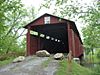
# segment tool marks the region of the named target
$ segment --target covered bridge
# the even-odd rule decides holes
[[[79,57],[83,56],[83,46],[82,46],[83,44],[81,39],[79,33],[75,24],[75,22],[62,18],[49,14],[46,13],[25,26],[24,28],[28,29],[27,30],[27,55],[32,55],[36,53],[36,51],[45,49],[46,50],[51,53],[68,53],[70,49],[71,51],[72,49],[72,53],[74,57]]]

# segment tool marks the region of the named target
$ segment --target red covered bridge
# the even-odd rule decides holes
[[[79,33],[75,24],[75,22],[65,19],[49,14],[48,15],[47,13],[43,15],[33,21],[24,27],[24,28],[28,29],[27,36],[26,34],[27,38],[27,55],[32,55],[36,53],[36,51],[45,49],[46,50],[51,53],[68,53],[70,49],[71,51],[72,49],[73,56],[76,57],[81,58],[83,55],[83,48],[82,44],[83,44],[81,39]]]

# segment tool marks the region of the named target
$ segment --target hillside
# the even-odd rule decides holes
[[[100,75],[99,72],[100,70],[98,65],[98,68],[93,70],[93,71],[83,66],[81,66],[75,62],[72,62],[72,71],[70,72],[68,72],[68,63],[66,59],[62,60],[55,60],[51,57],[47,58],[31,57],[27,57],[25,61],[18,63],[11,63],[7,65],[0,67],[0,75],[14,75],[16,73],[18,75],[21,73],[21,74],[25,74],[26,73],[27,75]],[[0,64],[4,63],[5,62],[1,61],[2,63],[0,63]],[[12,60],[11,58],[10,63]],[[94,73],[95,71],[95,74]]]
[[[57,70],[56,75],[92,75],[93,72],[87,68],[83,67],[78,64],[74,62],[72,64],[72,72],[68,72],[68,65],[67,60],[63,59],[65,60],[60,61],[58,71]],[[67,69],[66,70],[66,68],[67,68]]]

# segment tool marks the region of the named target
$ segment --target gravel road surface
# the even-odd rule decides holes
[[[54,74],[56,71],[58,67],[58,61],[56,60],[51,60],[48,65],[47,67],[42,66],[42,63],[49,59],[49,57],[28,57],[22,62],[16,63],[12,63],[3,67],[0,68],[0,75],[54,75]]]

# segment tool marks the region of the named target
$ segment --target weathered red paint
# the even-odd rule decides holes
[[[38,41],[39,39],[35,37],[33,37],[32,34],[30,39],[31,39],[30,45],[31,43],[30,48],[31,46],[30,51],[30,55],[31,55],[35,54],[38,49]]]
[[[37,20],[33,23],[32,24],[31,26],[39,25],[43,25],[44,23],[44,17],[41,17],[41,18]]]
[[[44,22],[44,17],[49,16],[51,17],[50,20],[51,18],[50,23],[51,24],[55,24],[58,25],[55,23],[66,23],[67,26],[66,31],[68,34],[68,40],[69,50],[72,50],[74,58],[75,57],[79,57],[82,53],[83,55],[83,48],[80,38],[79,40],[79,36],[77,32],[78,31],[74,32],[75,30],[76,29],[72,29],[76,27],[72,27],[75,25],[71,22],[73,21],[71,21],[64,19],[54,16],[48,14],[44,14],[44,15],[40,17],[34,21],[24,27],[28,29],[27,36],[26,34],[27,38],[27,55],[32,55],[36,53],[36,51],[40,49],[41,43],[40,39],[38,38],[33,37],[30,33],[30,30],[35,28],[33,27],[39,25],[42,25],[40,26],[45,25]]]
[[[57,18],[53,17],[51,17],[51,23],[61,23],[65,22],[65,21],[61,19],[61,20]]]
[[[69,46],[69,50],[71,50],[74,57],[77,55],[75,51],[75,42],[74,37],[74,33],[72,29],[68,29],[68,38]]]
[[[79,51],[79,44],[80,46],[79,41],[79,37],[78,39],[77,35],[75,35],[75,46],[76,48],[75,49],[78,57]]]
[[[39,48],[38,47],[39,39],[34,37],[30,34],[30,27],[28,27],[28,31],[26,37],[27,35],[27,53],[26,54],[27,56],[35,54],[36,52]]]
[[[31,29],[35,26],[40,25],[44,25],[44,17],[49,16],[47,15],[43,15],[45,16],[41,17],[34,22],[30,24],[31,28]],[[67,21],[64,20],[59,18],[59,19],[55,17],[50,16],[50,24],[57,23],[62,23]]]
[[[28,27],[27,38],[26,36],[27,40],[27,51],[26,55],[30,55],[30,27]]]

